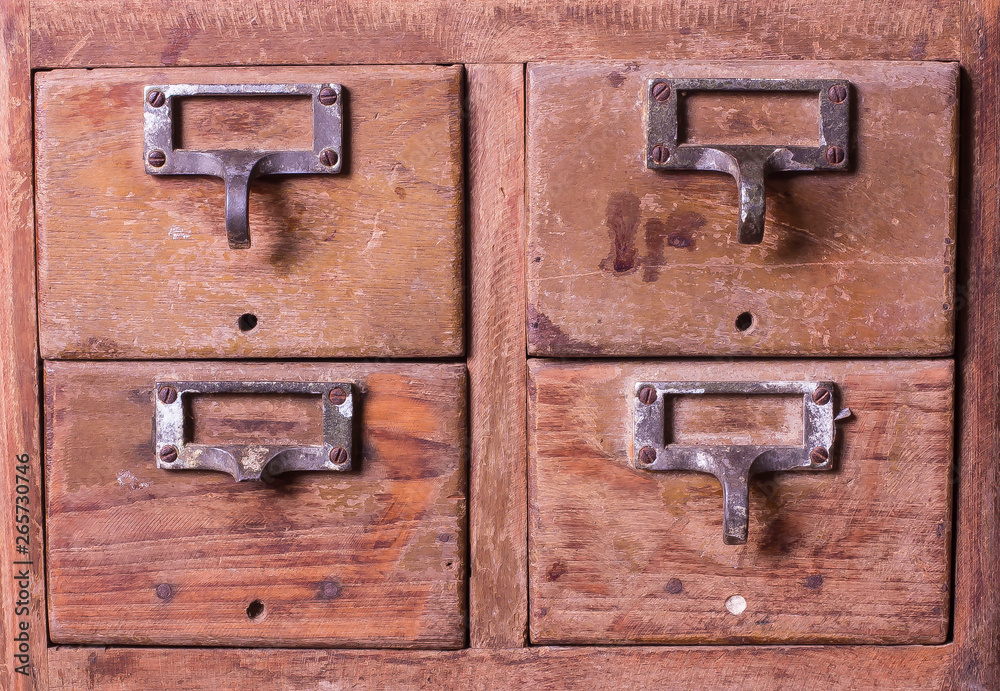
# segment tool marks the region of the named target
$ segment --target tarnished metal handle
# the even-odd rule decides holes
[[[637,469],[652,471],[685,470],[709,473],[718,478],[723,488],[723,539],[726,544],[745,544],[748,536],[749,512],[749,478],[754,474],[802,469],[831,471],[835,436],[835,421],[851,415],[847,407],[835,415],[835,385],[830,382],[640,382],[636,384],[633,405],[633,434],[634,464]],[[755,445],[680,445],[667,443],[666,414],[666,399],[672,396],[702,394],[801,394],[803,398],[803,442],[801,446]]]
[[[354,398],[352,384],[341,382],[181,382],[163,381],[155,384],[154,451],[158,468],[173,470],[214,470],[230,473],[237,481],[266,480],[282,473],[292,471],[347,471],[352,469],[352,429]],[[193,394],[319,394],[322,398],[323,441],[321,445],[262,444],[216,445],[195,444],[187,441],[184,434],[185,398]]]
[[[341,172],[343,159],[343,101],[341,84],[269,84],[203,85],[183,84],[146,86],[144,93],[144,155],[146,172],[153,175],[207,175],[221,178],[225,181],[226,204],[226,228],[229,247],[233,249],[250,248],[249,217],[249,187],[252,180],[261,175],[288,174],[332,174]],[[174,99],[204,95],[221,96],[273,96],[292,95],[311,96],[313,108],[313,150],[255,150],[225,149],[202,151],[174,148]]]
[[[779,171],[845,170],[849,164],[850,108],[850,83],[843,80],[761,79],[679,79],[656,78],[648,80],[647,97],[647,142],[646,167],[656,170],[694,170],[726,172],[736,179],[739,189],[738,242],[745,244],[758,244],[763,240],[765,211],[765,180],[769,173]],[[733,145],[703,145],[681,144],[679,140],[678,103],[681,93],[693,91],[794,92],[813,92],[818,94],[820,121],[817,146]]]

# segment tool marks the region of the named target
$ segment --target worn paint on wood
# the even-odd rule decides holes
[[[465,640],[466,461],[465,366],[459,365],[108,363],[49,362],[45,369],[49,612],[52,641],[65,643],[459,648]],[[273,487],[255,482],[237,483],[224,472],[158,470],[151,448],[152,386],[160,380],[352,381],[357,386],[355,472],[284,474]],[[262,614],[251,619],[255,599],[263,604]]]
[[[0,556],[0,688],[11,691],[46,689],[47,624],[45,614],[45,599],[42,471],[38,396],[37,333],[35,306],[35,269],[32,196],[33,182],[31,151],[31,78],[28,45],[29,15],[27,1],[0,0],[0,402]]]
[[[504,689],[562,690],[577,689],[605,690],[666,688],[679,691],[702,691],[706,689],[749,691],[781,689],[837,689],[872,688],[875,678],[879,689],[906,691],[951,689],[952,646],[948,646],[706,647],[528,648],[516,650],[467,650],[448,652],[393,651],[142,649],[53,648],[50,654],[52,691],[88,690],[117,691],[180,687],[193,691],[215,691],[219,689],[266,688],[311,691],[329,681],[331,688],[360,689],[466,689],[473,691]]]
[[[623,362],[560,364],[533,359],[529,449],[531,638],[534,644],[668,643],[942,643],[947,636],[950,604],[951,498],[954,370],[949,361],[816,361],[715,363]],[[636,381],[834,381],[840,389],[840,404],[851,408],[854,417],[840,424],[834,472],[788,472],[757,476],[751,480],[749,543],[743,547],[722,544],[722,494],[719,482],[708,474],[636,470],[631,463],[632,398]]]
[[[40,340],[44,358],[339,357],[452,357],[463,354],[461,67],[428,67],[57,71],[36,77],[37,181]],[[290,175],[254,180],[250,194],[251,249],[229,250],[225,231],[223,182],[218,178],[150,175],[144,172],[142,98],[144,84],[189,83],[342,83],[346,91],[345,173],[338,175]],[[237,139],[267,115],[268,99],[252,99],[245,108],[257,117],[238,120],[192,116],[186,127],[213,126]],[[299,138],[292,125],[311,133],[312,119],[287,121],[292,147]],[[244,332],[238,323],[243,313],[257,316],[257,327]]]
[[[716,0],[500,0],[464,3],[442,0],[313,0],[307,4],[288,0],[174,0],[168,6],[143,0],[32,0],[32,55],[34,67],[223,64],[477,63],[594,58],[629,59],[715,59],[719,58],[948,60],[959,56],[960,0],[911,0],[889,3],[879,0],[743,0],[738,3],[721,3]]]
[[[964,247],[959,277],[965,309],[959,312],[961,389],[964,393],[958,408],[959,421],[956,516],[954,641],[955,688],[988,689],[1000,687],[1000,482],[1000,429],[1000,299],[1000,191],[996,182],[1000,177],[1000,3],[995,0],[969,0],[963,4],[963,64],[966,70],[963,85],[963,198],[960,246]]]
[[[527,153],[529,202],[528,297],[528,352],[538,355],[946,355],[953,349],[958,65],[945,63],[633,63],[540,64],[529,67]],[[737,185],[724,173],[648,170],[645,165],[645,84],[650,77],[845,78],[853,83],[855,135],[851,171],[774,174],[768,178],[765,233],[762,245],[737,244]],[[701,129],[741,128],[756,132],[766,125],[729,106],[711,111],[720,122]],[[740,330],[738,320],[749,312],[749,328]]]
[[[524,646],[527,638],[527,487],[524,253],[524,86],[522,65],[470,65],[468,69],[471,300],[469,365],[471,421],[470,491],[470,646],[506,648]]]

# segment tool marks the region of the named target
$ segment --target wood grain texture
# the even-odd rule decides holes
[[[49,609],[53,642],[95,643],[454,648],[465,642],[466,468],[466,378],[464,365],[281,364],[48,362],[45,368]],[[273,487],[254,482],[238,483],[222,472],[157,470],[150,443],[153,383],[158,380],[352,381],[357,388],[355,459],[361,469],[347,473],[300,473],[282,477]],[[251,620],[246,610],[258,598],[264,604],[264,616]],[[165,582],[171,589],[165,599],[156,589]]]
[[[679,691],[732,690],[866,689],[873,688],[909,691],[951,689],[951,646],[838,647],[530,648],[515,650],[468,650],[432,653],[413,651],[327,651],[53,648],[50,654],[51,691],[94,689],[117,691],[180,687],[192,691],[251,688],[312,689],[467,689],[474,691],[493,689],[584,689],[603,690],[667,688]]]
[[[37,76],[37,183],[40,341],[43,357],[115,359],[225,357],[434,357],[463,355],[463,236],[461,67],[377,67],[57,71]],[[349,172],[337,175],[288,175],[253,181],[250,196],[251,249],[229,250],[225,234],[223,181],[212,177],[147,175],[143,161],[142,93],[144,85],[163,83],[314,83],[341,82],[346,90],[345,164]],[[258,316],[257,327],[244,333],[237,324],[244,312]],[[201,120],[227,132],[240,129],[221,117]],[[246,109],[267,109],[266,99],[255,99]],[[309,117],[298,126],[312,132]]]
[[[963,217],[961,243],[960,283],[966,307],[959,312],[960,391],[956,509],[956,567],[954,628],[956,688],[980,690],[1000,688],[1000,545],[1000,375],[1000,280],[1000,191],[996,188],[1000,169],[1000,4],[996,0],[971,0],[964,3],[963,62],[966,72],[963,84]]]
[[[32,132],[31,76],[29,66],[27,1],[0,0],[0,195],[0,401],[0,573],[0,688],[12,691],[46,688],[47,640],[45,609],[44,549],[35,298],[35,277],[31,143]],[[27,541],[27,555],[17,550]],[[24,525],[28,526],[27,536],[17,532]],[[18,493],[18,487],[27,487],[27,493]]]
[[[448,0],[318,0],[305,4],[291,0],[181,0],[165,5],[147,0],[35,0],[32,4],[32,55],[34,67],[238,64],[501,62],[594,58],[622,59],[765,58],[792,59],[956,59],[959,49],[959,0],[920,0],[885,2],[874,0],[748,0],[733,5],[710,0],[518,0],[455,3]]]
[[[519,648],[527,641],[527,516],[526,373],[524,311],[524,86],[522,65],[473,65],[468,67],[468,102],[470,218],[471,341],[469,355],[472,449],[471,453],[470,518],[471,531],[470,642],[473,647]]]
[[[530,354],[650,356],[719,354],[734,355],[946,355],[952,351],[954,334],[954,272],[957,175],[957,65],[949,63],[587,63],[531,65],[528,71],[528,338]],[[842,78],[851,80],[856,106],[853,170],[845,172],[790,173],[768,177],[765,238],[760,246],[737,244],[737,185],[726,173],[648,170],[645,166],[645,84],[652,77]],[[734,127],[752,128],[752,122],[727,109],[718,113]],[[742,332],[735,323],[743,312],[752,313],[753,325]]]
[[[531,359],[529,449],[531,641],[538,644],[671,643],[936,643],[945,641],[949,623],[954,370],[950,361],[643,362],[555,363]],[[718,481],[709,474],[636,470],[631,463],[632,398],[636,381],[834,381],[854,418],[839,424],[837,461],[833,473],[790,472],[756,476],[751,482],[749,543],[744,546],[725,546],[722,540],[722,492]],[[727,612],[726,601],[737,594],[746,599],[746,611],[737,615]]]

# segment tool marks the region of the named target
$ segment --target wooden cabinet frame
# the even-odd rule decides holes
[[[311,687],[318,678],[391,687],[623,687],[668,684],[673,687],[869,686],[876,680],[884,688],[996,688],[1000,681],[1000,379],[1000,98],[1000,2],[996,0],[916,0],[902,4],[869,0],[754,0],[736,4],[710,0],[629,0],[493,2],[322,0],[300,4],[277,0],[162,3],[139,0],[0,0],[0,362],[0,596],[0,686],[11,689],[72,688],[152,688],[183,684],[185,688]],[[524,63],[539,59],[717,59],[722,51],[727,58],[957,60],[963,67],[958,302],[958,399],[954,605],[950,643],[938,646],[797,646],[548,648],[527,646],[526,487],[524,285]],[[450,63],[467,64],[469,353],[471,429],[469,649],[447,652],[318,650],[49,647],[46,630],[33,195],[32,71],[60,67],[192,65]],[[18,477],[27,479],[30,553],[17,554],[14,540]],[[16,673],[21,623],[28,623],[29,675]],[[28,615],[17,604],[24,584],[31,595]],[[86,165],[85,149],[65,152]]]

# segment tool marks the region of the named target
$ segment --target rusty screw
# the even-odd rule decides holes
[[[165,165],[166,157],[164,151],[156,149],[150,152],[147,159],[149,164],[154,167],[161,167]]]
[[[176,446],[169,445],[162,448],[159,453],[160,460],[166,463],[172,463],[178,459],[178,452]]]
[[[645,465],[650,465],[654,463],[656,459],[656,451],[651,447],[647,446],[640,449],[638,457],[640,462]]]
[[[326,166],[331,167],[337,165],[339,158],[338,153],[331,149],[324,149],[319,156],[321,163]]]
[[[335,387],[329,392],[328,396],[331,403],[338,406],[344,403],[347,398],[347,392],[341,387]]]
[[[847,97],[847,89],[845,85],[837,84],[830,87],[828,91],[828,95],[831,102],[837,104],[843,103]]]
[[[348,462],[349,458],[347,450],[342,447],[338,447],[331,450],[330,457],[331,462],[337,465],[343,465]]]
[[[823,447],[814,447],[810,453],[810,460],[813,465],[825,465],[829,460],[829,451]]]
[[[670,152],[668,148],[662,145],[656,145],[652,149],[651,156],[654,162],[658,164],[664,164],[670,157]]]
[[[340,594],[340,589],[338,585],[331,581],[325,581],[320,583],[319,594],[322,599],[332,599],[337,598]]]
[[[324,87],[320,90],[318,98],[321,103],[326,106],[334,105],[338,99],[338,94],[332,87]]]
[[[165,386],[159,389],[158,396],[159,400],[165,404],[173,404],[177,398],[177,390],[174,388],[169,386]]]
[[[818,405],[825,405],[831,400],[831,393],[826,387],[818,387],[813,391],[812,396],[813,401]]]
[[[839,165],[843,163],[845,159],[845,152],[843,148],[839,146],[829,146],[826,150],[825,155],[827,162],[833,165]]]
[[[644,386],[639,390],[638,395],[639,400],[644,404],[647,405],[654,403],[657,398],[657,393],[655,388],[651,386]]]
[[[659,102],[666,102],[670,97],[671,93],[671,89],[668,83],[664,82],[656,82],[652,88],[652,94],[655,100]]]
[[[161,583],[156,587],[155,591],[158,598],[165,600],[169,599],[172,595],[172,589],[170,585],[165,583]]]
[[[159,108],[165,104],[166,99],[164,93],[158,90],[152,90],[147,95],[147,102],[153,107]]]

